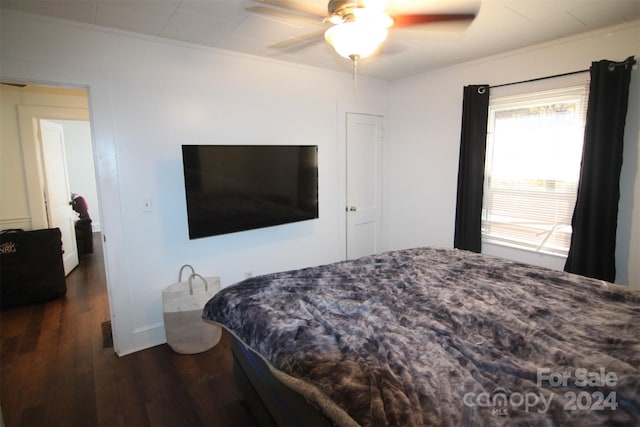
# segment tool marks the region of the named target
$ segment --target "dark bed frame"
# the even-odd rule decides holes
[[[246,404],[259,426],[270,427],[330,427],[334,424],[314,406],[298,393],[281,383],[271,372],[265,361],[231,334],[231,344],[234,366],[233,370],[235,379],[244,398]]]

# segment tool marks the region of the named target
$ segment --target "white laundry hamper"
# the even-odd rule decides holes
[[[202,318],[202,313],[205,303],[220,290],[220,279],[216,277],[204,277],[196,273],[191,265],[185,265],[180,269],[178,282],[169,286],[162,291],[163,303],[163,314],[167,343],[173,351],[183,354],[192,354],[204,352],[217,345],[221,337],[221,327],[205,322]],[[182,275],[185,268],[190,268],[192,273],[186,281],[182,282]]]

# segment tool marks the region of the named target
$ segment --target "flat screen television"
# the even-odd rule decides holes
[[[318,176],[317,145],[182,145],[182,152],[189,235],[190,239],[212,236],[318,218]]]

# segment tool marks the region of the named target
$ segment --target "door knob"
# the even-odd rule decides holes
[[[357,207],[353,205],[351,205],[347,208],[349,212],[353,212],[357,211]]]

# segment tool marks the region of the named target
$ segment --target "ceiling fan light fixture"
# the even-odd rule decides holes
[[[371,55],[387,37],[388,31],[386,25],[380,25],[368,20],[364,21],[358,21],[356,20],[336,25],[328,29],[325,33],[325,39],[336,51],[340,56],[351,59],[355,57],[360,58],[364,58]]]

